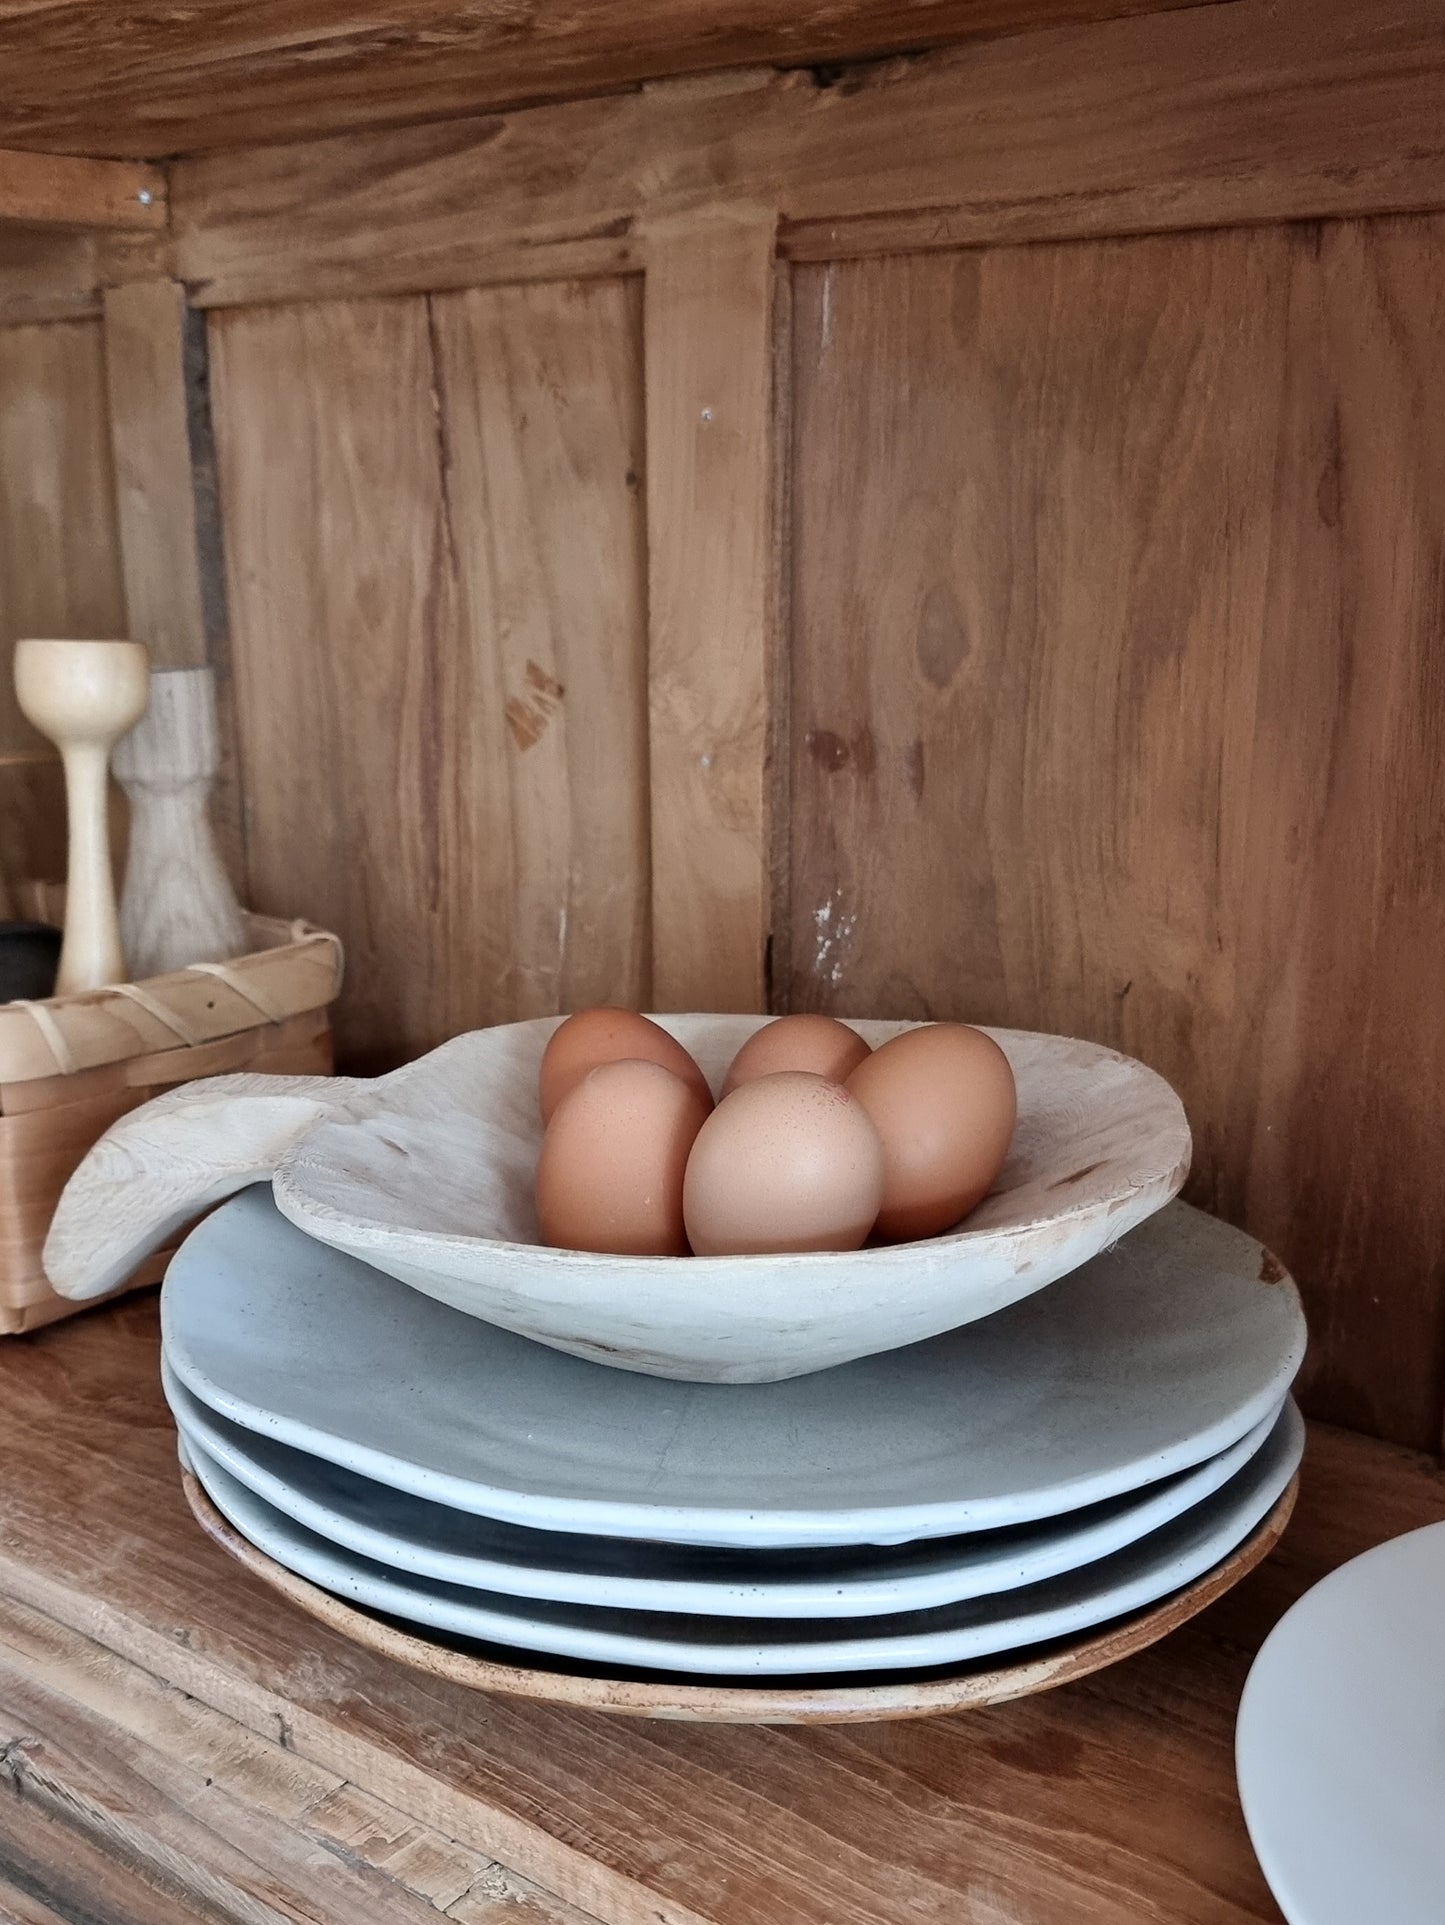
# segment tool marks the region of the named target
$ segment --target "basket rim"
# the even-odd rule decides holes
[[[255,947],[222,963],[201,963],[162,975],[38,1000],[18,1000],[0,1005],[0,1085],[82,1073],[159,1052],[203,1047],[226,1036],[274,1025],[332,1004],[342,987],[343,955],[340,937],[301,918],[287,919],[244,912]],[[315,967],[325,951],[330,951],[326,967]]]

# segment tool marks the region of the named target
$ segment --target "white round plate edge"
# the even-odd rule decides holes
[[[1191,1436],[1187,1443],[1120,1470],[1055,1492],[1060,1501],[1045,1510],[994,1499],[832,1512],[777,1510],[766,1513],[641,1505],[602,1500],[568,1500],[507,1490],[420,1467],[249,1404],[216,1386],[173,1347],[167,1350],[177,1377],[198,1400],[239,1425],[419,1497],[521,1526],[627,1538],[645,1536],[676,1544],[744,1549],[888,1544],[1041,1520],[1144,1487],[1216,1456],[1252,1429],[1285,1397],[1303,1359],[1303,1335],[1267,1384],[1228,1416]]]
[[[1235,1730],[1235,1777],[1247,1831],[1262,1872],[1289,1925],[1359,1925],[1363,1917],[1389,1919],[1391,1925],[1440,1925],[1445,1915],[1445,1816],[1438,1810],[1422,1829],[1434,1841],[1433,1860],[1411,1889],[1401,1882],[1412,1874],[1392,1822],[1401,1816],[1400,1799],[1380,1793],[1381,1774],[1389,1781],[1389,1764],[1354,1735],[1343,1752],[1331,1745],[1326,1714],[1340,1690],[1350,1691],[1355,1667],[1332,1662],[1324,1688],[1284,1691],[1288,1717],[1302,1722],[1292,1742],[1280,1732],[1279,1700],[1295,1645],[1329,1633],[1329,1614],[1358,1591],[1366,1609],[1372,1587],[1388,1588],[1392,1567],[1425,1555],[1425,1584],[1413,1579],[1412,1599],[1435,1611],[1428,1638],[1440,1679],[1437,1698],[1410,1688],[1405,1702],[1437,1717],[1434,1791],[1438,1799],[1440,1766],[1445,1764],[1445,1638],[1438,1637],[1438,1599],[1445,1590],[1445,1521],[1401,1534],[1350,1559],[1311,1586],[1280,1618],[1255,1655],[1242,1693]],[[1302,1761],[1311,1769],[1330,1756],[1345,1768],[1332,1787],[1332,1811],[1298,1804]],[[1370,1647],[1396,1653],[1387,1622],[1371,1607]],[[1293,1800],[1295,1822],[1304,1824],[1304,1834],[1286,1842],[1279,1819],[1279,1796]],[[1406,1797],[1432,1781],[1428,1768],[1399,1774]],[[1341,1851],[1357,1852],[1362,1837],[1372,1845],[1364,1860],[1342,1861]]]
[[[844,1620],[931,1608],[997,1594],[1079,1569],[1139,1540],[1215,1493],[1265,1445],[1283,1409],[1283,1400],[1233,1445],[1161,1487],[1146,1486],[1139,1505],[1073,1538],[1062,1526],[1069,1512],[1058,1517],[1060,1543],[1087,1546],[1082,1555],[1041,1556],[1025,1574],[1007,1576],[1017,1560],[1002,1560],[986,1583],[960,1582],[961,1573],[943,1571],[844,1586],[821,1581],[749,1585],[719,1581],[620,1577],[556,1569],[540,1572],[520,1565],[445,1553],[429,1554],[386,1532],[351,1526],[351,1521],[252,1461],[204,1420],[218,1416],[179,1384],[163,1355],[162,1378],[177,1426],[194,1437],[211,1458],[270,1507],[339,1547],[408,1574],[468,1588],[541,1601],[701,1615],[774,1617],[810,1614]]]
[[[1034,1615],[1022,1637],[998,1626],[882,1639],[855,1638],[826,1644],[712,1647],[562,1625],[544,1625],[471,1605],[435,1604],[430,1618],[406,1609],[407,1593],[382,1567],[327,1575],[326,1546],[320,1559],[309,1547],[277,1546],[270,1509],[211,1462],[192,1440],[185,1439],[192,1470],[212,1501],[241,1534],[281,1565],[336,1595],[415,1624],[495,1644],[583,1661],[710,1676],[794,1676],[921,1668],[966,1662],[1065,1636],[1132,1613],[1187,1585],[1226,1558],[1270,1511],[1296,1471],[1303,1448],[1303,1422],[1290,1403],[1288,1439],[1273,1473],[1202,1549],[1090,1606],[1061,1607]],[[519,1624],[529,1635],[518,1638]]]

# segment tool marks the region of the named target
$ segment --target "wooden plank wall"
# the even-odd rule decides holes
[[[1313,1327],[1311,1394],[1320,1409],[1385,1436],[1423,1436],[1437,1399],[1445,1211],[1421,1175],[1445,1158],[1445,1010],[1434,981],[1445,925],[1442,794],[1445,458],[1427,424],[1445,408],[1445,219],[1417,217],[839,263],[797,269],[794,281],[794,610],[785,1002],[842,1013],[964,1017],[1088,1035],[1142,1057],[1176,1082],[1197,1135],[1192,1197],[1264,1237],[1307,1282]]]
[[[184,368],[185,304],[177,283],[153,278],[102,290],[100,250],[95,235],[0,224],[0,899],[5,914],[23,907],[13,885],[32,878],[62,878],[66,859],[63,790],[55,751],[19,714],[9,665],[13,643],[24,634],[101,639],[131,635],[147,642],[157,665],[188,665],[208,659],[208,639],[201,603],[197,494]],[[118,788],[113,788],[112,827],[118,871],[123,868],[126,810]],[[228,744],[221,792],[223,841],[233,850],[237,839],[225,815],[235,763]]]
[[[622,279],[236,311],[213,322],[213,363],[252,903],[265,911],[302,913],[344,934],[350,983],[338,1030],[341,1051],[359,1066],[392,1063],[466,1027],[598,1001],[646,1002],[650,990],[645,557],[638,285]]]
[[[55,878],[64,873],[64,816],[58,764],[52,747],[27,724],[16,704],[9,664],[14,641],[25,634],[107,638],[126,632],[115,499],[108,441],[107,387],[100,322],[88,319],[0,328],[0,679],[0,875],[7,889],[28,877]]]
[[[1445,77],[1436,0],[1391,0],[1366,23],[1353,0],[1240,0],[1085,29],[1058,28],[829,85],[756,73],[511,115],[184,162],[170,176],[176,268],[209,330],[248,882],[256,906],[329,922],[349,946],[340,1042],[352,1066],[380,1068],[467,1025],[601,1000],[966,1016],[1082,1032],[1142,1055],[1180,1085],[1197,1132],[1193,1196],[1263,1236],[1300,1275],[1312,1316],[1311,1409],[1415,1446],[1438,1442],[1445,1399],[1445,1204],[1438,1199],[1445,1026],[1433,980],[1445,915],[1441,779],[1445,462],[1429,429],[1445,404]],[[108,328],[169,327],[177,288],[104,301]],[[123,439],[165,487],[164,410],[154,401]],[[130,490],[126,583],[169,579],[132,546],[155,541]]]

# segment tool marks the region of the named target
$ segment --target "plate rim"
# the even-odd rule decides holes
[[[523,1526],[610,1537],[646,1536],[673,1543],[750,1549],[799,1548],[953,1535],[963,1531],[1037,1521],[1135,1490],[1203,1462],[1234,1444],[1288,1395],[1306,1351],[1308,1333],[1298,1289],[1287,1271],[1261,1288],[1287,1292],[1294,1311],[1294,1338],[1259,1390],[1186,1440],[1086,1481],[1057,1483],[1031,1507],[1004,1496],[822,1510],[644,1503],[616,1497],[573,1498],[507,1486],[410,1462],[373,1445],[352,1441],[308,1421],[266,1409],[220,1387],[177,1343],[171,1310],[175,1279],[169,1276],[161,1294],[162,1345],[178,1378],[202,1404],[246,1428],[398,1489],[466,1511]],[[244,1192],[213,1214],[194,1235],[210,1231],[255,1192]],[[1214,1223],[1220,1221],[1177,1201],[1171,1205]],[[277,1210],[277,1219],[304,1236]],[[344,1261],[364,1261],[337,1251]]]
[[[1374,1605],[1376,1639],[1390,1639],[1389,1616],[1379,1617],[1379,1587],[1364,1577],[1365,1566],[1380,1570],[1394,1562],[1409,1563],[1411,1553],[1401,1548],[1425,1536],[1441,1551],[1440,1565],[1445,1572],[1445,1518],[1400,1532],[1364,1549],[1326,1573],[1299,1596],[1277,1620],[1255,1654],[1240,1697],[1235,1722],[1233,1760],[1237,1792],[1250,1843],[1274,1898],[1292,1920],[1302,1899],[1298,1885],[1299,1853],[1278,1851],[1280,1829],[1269,1822],[1265,1807],[1273,1802],[1260,1791],[1274,1776],[1258,1769],[1255,1755],[1264,1753],[1261,1701],[1264,1691],[1274,1683],[1264,1673],[1279,1661],[1279,1652],[1319,1616],[1331,1613],[1336,1598],[1362,1587],[1365,1605]],[[1344,1674],[1336,1666],[1310,1704],[1338,1702],[1341,1694],[1335,1681]],[[1376,1852],[1371,1864],[1398,1870],[1398,1849]],[[1305,1888],[1318,1894],[1320,1873],[1329,1882],[1327,1853],[1312,1884]],[[1383,1908],[1398,1902],[1398,1893],[1393,1888],[1377,1893]],[[1440,1870],[1445,1870],[1445,1837],[1442,1833],[1438,1846]],[[1434,1918],[1436,1913],[1418,1914],[1411,1908],[1409,1918]],[[1434,1709],[1436,1701],[1426,1693],[1424,1705]],[[1445,1655],[1441,1655],[1440,1676],[1445,1682]],[[1377,1723],[1374,1736],[1386,1735]],[[1391,1837],[1391,1847],[1398,1847],[1398,1837]]]
[[[761,1623],[735,1642],[704,1635],[722,1620],[691,1618],[684,1621],[702,1633],[648,1631],[627,1622],[647,1614],[574,1605],[561,1620],[536,1616],[536,1600],[507,1599],[484,1593],[427,1598],[415,1579],[321,1540],[297,1545],[285,1515],[247,1491],[198,1445],[181,1434],[188,1465],[223,1513],[240,1497],[261,1506],[256,1520],[264,1549],[267,1528],[278,1532],[277,1562],[320,1563],[315,1579],[322,1588],[355,1595],[365,1608],[425,1627],[429,1607],[439,1632],[576,1662],[722,1677],[836,1675],[864,1668],[879,1672],[980,1662],[1019,1643],[1018,1592],[980,1601],[997,1612],[992,1622],[907,1631],[878,1629],[887,1619],[825,1624],[816,1644],[796,1641],[809,1618],[773,1620],[774,1637],[763,1636]],[[1303,1419],[1290,1402],[1265,1447],[1268,1452],[1278,1434],[1280,1463],[1260,1473],[1257,1458],[1238,1470],[1233,1481],[1254,1479],[1193,1549],[1175,1551],[1121,1581],[1117,1573],[1088,1597],[1090,1567],[1084,1566],[1086,1594],[1043,1606],[1034,1601],[1028,1643],[1050,1642],[1147,1607],[1209,1569],[1254,1530],[1299,1468],[1305,1441]],[[1218,1505],[1228,1486],[1198,1507]],[[246,1535],[244,1502],[236,1526]]]
[[[1287,1528],[1299,1493],[1298,1469],[1269,1513],[1229,1556],[1184,1588],[1146,1610],[1042,1656],[944,1678],[889,1683],[787,1688],[774,1680],[748,1686],[676,1683],[551,1671],[472,1657],[393,1627],[290,1572],[243,1537],[212,1504],[191,1472],[181,1470],[183,1494],[195,1520],[215,1545],[303,1613],[359,1647],[451,1684],[504,1697],[624,1716],[707,1723],[823,1725],[926,1717],[1006,1702],[1080,1679],[1146,1649],[1223,1597],[1269,1555]]]
[[[399,1533],[372,1527],[377,1548],[367,1548],[365,1526],[347,1536],[318,1518],[340,1514],[248,1457],[243,1449],[207,1426],[206,1419],[226,1421],[178,1383],[174,1386],[189,1407],[179,1412],[172,1397],[173,1372],[163,1352],[161,1362],[163,1389],[178,1429],[187,1437],[194,1428],[205,1451],[253,1494],[296,1523],[345,1550],[410,1575],[520,1599],[691,1615],[770,1618],[809,1615],[844,1623],[995,1596],[1078,1569],[1130,1546],[1217,1492],[1263,1448],[1283,1412],[1288,1393],[1255,1426],[1220,1453],[1178,1473],[1179,1480],[1198,1479],[1201,1487],[1178,1502],[1161,1506],[1158,1501],[1169,1478],[1124,1495],[1139,1500],[1133,1509],[1146,1516],[1086,1555],[1023,1576],[959,1589],[944,1572],[895,1581],[891,1592],[885,1579],[874,1582],[871,1603],[849,1609],[832,1608],[832,1597],[848,1592],[818,1579],[791,1587],[784,1579],[754,1585],[709,1578],[651,1578],[555,1570],[547,1587],[524,1582],[532,1566],[459,1553],[439,1552],[430,1566],[425,1549]],[[381,1544],[414,1554],[409,1562],[382,1556]],[[874,1549],[886,1556],[893,1546],[836,1546],[839,1551]],[[1062,1526],[1074,1514],[1066,1512],[1037,1523]],[[704,1605],[682,1601],[700,1592],[714,1600]],[[402,1498],[435,1505],[437,1501],[401,1491]],[[657,1549],[680,1550],[703,1548],[657,1544]],[[351,1477],[362,1475],[334,1465]]]

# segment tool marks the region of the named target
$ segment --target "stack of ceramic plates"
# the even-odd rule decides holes
[[[216,1510],[271,1561],[333,1596],[451,1648],[471,1640],[516,1662],[733,1681],[880,1679],[1010,1659],[1145,1612],[1222,1566],[1280,1510],[1300,1459],[1303,1429],[1287,1393],[1304,1351],[1304,1327],[1295,1288],[1253,1240],[1177,1202],[1052,1288],[950,1335],[779,1384],[734,1387],[675,1382],[597,1366],[459,1313],[296,1231],[260,1187],[236,1198],[195,1231],[171,1266],[163,1294],[164,1378],[187,1462]]]

